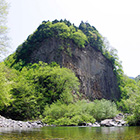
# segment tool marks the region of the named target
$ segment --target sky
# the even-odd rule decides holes
[[[29,35],[33,33],[40,24],[44,21],[48,21],[48,20],[52,21],[56,19],[60,20],[61,19],[66,19],[73,23],[78,27],[81,21],[90,23],[90,25],[94,26],[99,32],[102,36],[107,38],[111,46],[117,49],[119,58],[122,63],[123,68],[124,72],[127,76],[135,77],[140,74],[140,67],[139,63],[140,57],[140,7],[139,9],[140,1],[138,0],[6,0],[10,5],[9,10],[8,21],[7,26],[9,27],[9,31],[8,35],[10,39],[11,53],[15,51],[18,46],[24,42]]]

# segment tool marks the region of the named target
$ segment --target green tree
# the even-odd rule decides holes
[[[4,0],[0,0],[0,56],[1,58],[4,54],[8,45],[7,42],[8,39],[6,34],[7,32],[7,27],[6,24],[5,26],[8,12],[7,8],[8,10],[8,5],[6,1]]]
[[[80,47],[83,47],[84,48],[87,41],[88,41],[86,36],[81,30],[77,30],[79,31],[73,33],[72,38],[76,44]]]
[[[123,106],[124,106],[123,108],[126,113],[126,110],[128,114],[129,112],[129,116],[127,118],[129,124],[132,125],[138,125],[136,124],[140,125],[140,90],[135,91],[137,92],[132,92],[129,97],[129,98],[125,100],[124,99],[120,102],[122,103],[123,101]]]
[[[60,68],[60,66],[56,65],[55,64],[53,68],[52,65],[52,63],[50,66],[45,63],[40,62],[39,64],[34,64],[32,65],[30,71],[29,69],[29,73],[31,70],[34,71],[34,74],[30,74],[33,76],[30,78],[34,79],[33,83],[35,84],[36,89],[38,93],[42,94],[43,98],[40,100],[40,104],[44,105],[43,106],[47,103],[51,104],[51,103],[60,99],[61,101],[66,103],[73,102],[73,95],[78,93],[79,86],[79,82],[78,79],[72,71],[66,68]]]
[[[61,23],[59,22],[52,25],[52,30],[54,31],[54,35],[58,36],[56,37],[68,38],[70,35],[70,30],[68,26],[63,22]]]
[[[14,100],[10,107],[9,106],[8,111],[9,113],[11,118],[23,120],[26,119],[32,119],[38,117],[40,114],[39,105],[37,103],[37,97],[35,95],[36,92],[33,84],[28,80],[27,73],[25,75],[25,70],[24,73],[22,72],[17,75],[14,80],[14,85],[12,89],[11,88],[11,93],[13,97]]]
[[[137,81],[134,80],[129,78],[130,77],[124,76],[123,75],[122,81],[120,85],[121,92],[122,94],[121,93],[121,98],[120,102],[117,103],[120,110],[124,112],[124,113],[128,113],[130,115],[127,118],[129,124],[131,125],[135,125],[140,124],[140,116],[139,118],[140,114],[140,81],[135,82]]]
[[[102,120],[108,118],[112,118],[116,116],[118,112],[117,107],[115,103],[108,100],[103,99],[101,100],[96,100],[92,103],[94,103],[94,107],[91,112],[92,112],[93,117],[98,120]]]
[[[8,68],[3,64],[5,63],[0,63],[0,109],[1,111],[4,107],[9,105],[11,101],[12,101],[10,92],[12,83],[8,78],[6,75],[7,73],[6,72]]]

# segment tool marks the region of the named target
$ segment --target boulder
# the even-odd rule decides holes
[[[93,123],[86,123],[86,126],[93,127],[100,127],[100,124],[97,122]]]
[[[109,123],[113,120],[111,119],[104,119],[106,120],[101,121],[101,126],[113,126]]]

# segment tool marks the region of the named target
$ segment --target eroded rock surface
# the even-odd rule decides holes
[[[111,62],[103,56],[101,52],[95,49],[90,46],[86,46],[85,48],[81,48],[77,47],[72,41],[63,42],[65,41],[57,39],[56,38],[52,38],[47,40],[47,39],[41,42],[38,47],[34,47],[37,48],[31,54],[29,60],[29,62],[34,63],[36,63],[40,61],[47,62],[47,63],[56,62],[62,66],[70,69],[75,72],[81,83],[80,92],[90,99],[99,99],[103,98],[108,99],[117,99],[121,96],[118,90],[117,80],[116,77],[113,72],[113,68]]]

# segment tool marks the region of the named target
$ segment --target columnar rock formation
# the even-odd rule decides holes
[[[80,91],[82,93],[91,99],[99,99],[103,98],[110,99],[118,99],[120,96],[118,89],[116,76],[114,75],[113,71],[113,67],[111,63],[108,59],[103,56],[101,52],[93,48],[94,47],[87,46],[84,48],[80,48],[75,45],[72,41],[66,42],[63,41],[55,38],[50,38],[52,39],[47,39],[41,42],[39,46],[39,47],[30,54],[30,62],[33,63],[40,61],[47,62],[47,63],[56,62],[62,66],[70,69],[76,73],[76,75],[79,79],[81,84]],[[69,52],[68,48],[70,48]]]

